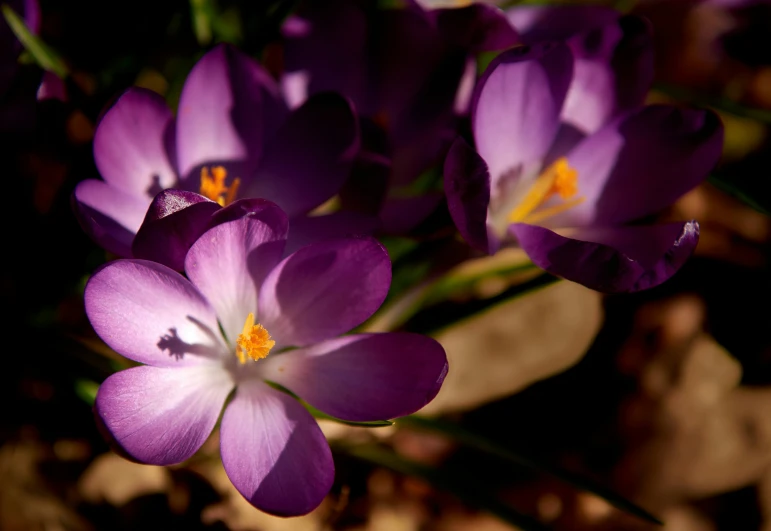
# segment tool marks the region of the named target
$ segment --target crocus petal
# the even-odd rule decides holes
[[[297,13],[287,18],[281,29],[284,39],[284,63],[289,79],[282,79],[284,90],[291,90],[294,100],[303,103],[307,95],[327,91],[333,91],[345,95],[354,101],[359,112],[366,115],[373,111],[372,102],[368,102],[365,90],[368,59],[366,14],[358,3],[347,0],[331,0],[322,4],[304,3]]]
[[[232,176],[239,177],[243,183],[253,172],[263,151],[265,141],[272,136],[280,123],[285,119],[286,111],[278,86],[263,67],[243,53],[230,45],[218,45],[199,60],[188,75],[181,94],[177,119],[177,153],[180,177],[186,181],[185,187],[194,191],[198,185],[201,166],[223,165]]]
[[[213,213],[221,208],[219,204],[192,192],[171,189],[161,192],[153,200],[132,245],[133,257],[155,261],[178,271],[184,269],[184,259],[190,247],[208,227]]]
[[[41,23],[41,9],[37,0],[24,0],[24,19],[27,26],[33,34],[39,34]]]
[[[259,170],[247,192],[250,197],[261,197],[276,202],[291,218],[309,211],[337,193],[349,175],[359,146],[359,133],[357,121],[349,102],[340,96],[332,93],[325,93],[313,96],[302,106],[294,111],[269,144]]]
[[[299,402],[287,394],[274,390],[261,382],[252,380],[239,385],[234,399],[226,408],[221,425],[221,452],[224,469],[234,486],[251,504],[263,511],[280,516],[295,516],[308,513],[319,505],[331,488],[334,477],[334,465],[328,443],[315,420]]]
[[[95,242],[108,251],[120,257],[132,257],[131,247],[134,237],[142,222],[151,200],[125,193],[102,181],[90,179],[78,183],[73,194],[73,209],[80,224],[84,230]]]
[[[427,336],[408,333],[383,333],[354,335],[333,339],[302,349],[298,349],[266,359],[266,377],[284,386],[318,409],[337,418],[354,421],[368,421],[390,419],[413,413],[431,401],[439,390],[448,370],[446,355],[441,345]]]
[[[486,51],[501,50],[512,46],[518,43],[520,38],[516,30],[512,27],[503,11],[495,6],[478,3],[458,8],[443,8],[428,12],[435,15],[440,32],[447,40],[451,40],[453,44],[474,54]]]
[[[576,59],[573,81],[567,96],[562,116],[564,121],[573,125],[586,134],[593,133],[610,120],[624,111],[634,109],[642,105],[653,78],[654,62],[651,25],[640,17],[626,16],[600,27],[578,35],[568,41]]]
[[[295,218],[291,221],[291,227],[284,255],[289,255],[304,246],[325,240],[342,238],[348,236],[371,235],[381,224],[377,217],[356,212],[348,211],[339,211],[330,214]]]
[[[682,109],[668,105],[652,105],[622,119],[616,120],[578,144],[567,156],[569,163],[578,171],[578,189],[586,201],[549,222],[550,226],[603,225],[619,224],[658,212],[704,180],[721,156],[723,129],[719,116],[708,110]]]
[[[173,134],[174,117],[161,96],[149,90],[140,88],[131,88],[125,92],[105,114],[95,130],[93,145],[94,159],[101,176],[110,184],[125,193],[149,199],[162,190],[174,186],[177,181],[177,177],[169,157],[168,150],[169,135]]]
[[[511,232],[534,263],[546,271],[602,292],[633,292],[657,286],[674,275],[691,255],[698,241],[699,227],[695,221],[689,222],[647,226],[632,226],[605,228],[591,228],[578,230],[569,237],[560,235],[546,228],[524,224],[515,224],[510,227]]]
[[[616,113],[631,110],[643,104],[653,81],[655,58],[651,24],[646,18],[634,15],[625,15],[618,20],[624,36],[617,46],[612,61],[612,67],[616,75]]]
[[[490,200],[490,175],[486,163],[462,138],[458,138],[451,147],[444,164],[444,185],[449,212],[462,237],[473,247],[484,252],[494,253],[497,249],[498,243],[491,233],[488,237],[487,217]]]
[[[243,328],[247,315],[257,311],[257,293],[265,277],[281,258],[287,237],[288,223],[286,217],[275,204],[264,200],[246,200],[246,205],[239,204],[230,209],[244,213],[244,207],[249,210],[248,214],[217,225],[208,230],[191,246],[185,261],[185,270],[192,283],[201,291],[214,308],[227,338],[233,344]]]
[[[421,147],[415,152],[424,158],[436,152],[436,140],[443,127],[450,126],[456,95],[465,70],[468,57],[483,50],[502,49],[515,44],[518,37],[499,9],[491,6],[474,5],[455,9],[424,10],[416,1],[407,0],[401,9],[391,9],[379,12],[378,19],[371,31],[377,43],[372,47],[378,54],[369,60],[378,67],[376,74],[370,77],[370,91],[377,93],[381,116],[385,118],[392,145],[400,147]]]
[[[595,131],[611,119],[616,111],[615,85],[616,77],[611,65],[614,49],[623,36],[621,28],[614,23],[583,34],[569,41],[575,58],[573,79],[562,112],[562,120],[587,134]]]
[[[509,8],[505,12],[508,19],[512,25],[519,33],[521,38],[525,43],[530,44],[542,41],[567,40],[577,35],[614,23],[619,17],[619,12],[612,8],[601,6],[577,5],[544,6],[538,5],[523,5]]]
[[[561,43],[543,43],[538,45],[517,47],[502,53],[492,62],[479,82],[472,100],[472,124],[477,150],[488,165],[494,188],[496,182],[507,173],[517,172],[521,175],[527,175],[541,163],[559,128],[559,117],[573,74],[573,58],[567,46]]]
[[[118,260],[107,264],[90,278],[85,289],[85,310],[96,333],[112,348],[120,354],[135,361],[159,367],[184,366],[210,362],[222,355],[224,349],[214,310],[192,284],[178,273],[160,264],[142,260]]]
[[[234,385],[230,376],[220,365],[212,365],[172,368],[161,368],[144,366],[132,368],[113,374],[100,386],[95,403],[95,410],[112,438],[133,458],[144,463],[158,465],[168,465],[181,462],[192,456],[204,443],[214,427],[227,397]]]
[[[68,98],[66,85],[63,79],[54,73],[49,71],[44,71],[36,96],[38,101],[53,100],[58,100],[62,102],[66,102]]]
[[[350,330],[370,317],[383,302],[390,286],[391,266],[387,252],[378,241],[370,237],[359,237],[324,241],[305,246],[282,261],[267,277],[259,293],[259,314],[261,322],[277,342],[276,349],[280,346],[303,346],[334,337]]]

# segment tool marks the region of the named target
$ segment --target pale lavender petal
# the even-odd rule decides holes
[[[413,413],[423,407],[436,396],[448,371],[446,355],[441,345],[433,339],[423,335],[407,333],[384,333],[352,335],[330,340],[305,348],[270,357],[266,361],[266,378],[282,385],[316,408],[334,417],[354,421],[369,421],[391,419]]]
[[[610,24],[570,41],[575,58],[573,79],[562,112],[562,120],[586,134],[596,131],[611,119],[616,112],[615,90],[616,76],[610,64],[615,47],[622,37],[622,32],[618,24]]]
[[[106,182],[125,193],[150,199],[162,190],[174,186],[177,181],[177,176],[171,163],[167,149],[169,135],[173,133],[174,117],[161,96],[149,90],[135,87],[127,90],[105,114],[96,129],[93,144],[94,159],[100,174]]]
[[[266,148],[264,159],[250,186],[245,191],[247,196],[264,198],[276,202],[291,218],[305,213],[318,206],[338,192],[349,175],[359,147],[359,132],[357,120],[349,101],[336,94],[326,93],[313,96],[302,106],[294,111]]]
[[[319,505],[331,488],[334,477],[334,465],[329,446],[317,423],[304,407],[292,397],[271,388],[259,381],[248,381],[239,385],[234,399],[226,408],[221,425],[220,443],[223,466],[233,485],[250,503],[262,511],[281,516],[295,516],[308,513]]]
[[[642,105],[653,80],[654,62],[652,30],[649,23],[644,18],[628,15],[602,26],[577,35],[568,41],[576,59],[573,79],[563,111],[563,120],[575,126],[586,134],[594,132],[624,111],[635,109]]]
[[[391,264],[386,250],[378,241],[370,237],[329,240],[305,246],[282,261],[268,276],[259,292],[259,314],[261,322],[277,343],[276,348],[288,346],[304,346],[345,333],[369,318],[383,302],[390,286],[391,276]]]
[[[511,225],[510,230],[533,262],[541,268],[551,273],[599,291],[615,293],[639,291],[657,286],[674,275],[691,255],[698,241],[699,227],[695,220],[690,222],[661,225],[610,227],[594,227],[578,230],[567,236],[560,235],[546,228],[524,224]]]
[[[444,185],[449,212],[461,235],[469,245],[479,250],[492,253],[497,250],[496,242],[492,242],[488,236],[487,218],[490,201],[490,176],[486,163],[460,136],[455,142],[448,153],[444,166]],[[491,243],[496,247],[492,248]]]
[[[641,105],[653,79],[653,49],[650,25],[643,18],[632,15],[624,16],[614,9],[602,6],[519,6],[508,9],[506,13],[513,26],[522,33],[523,40],[528,44],[545,40],[567,40],[576,58],[574,77],[563,111],[563,119],[586,133],[594,132],[618,113]]]
[[[504,175],[516,172],[525,176],[539,167],[559,128],[559,118],[573,72],[573,58],[568,47],[560,43],[544,43],[531,46],[517,47],[502,53],[492,62],[479,82],[472,101],[472,124],[477,150],[488,166],[493,187]]]
[[[291,220],[291,227],[284,255],[288,255],[306,245],[324,240],[363,235],[371,235],[380,225],[380,221],[377,217],[353,211],[340,211],[324,215],[299,217]]]
[[[167,465],[179,463],[191,457],[207,439],[214,427],[227,397],[234,385],[230,375],[219,364],[189,367],[162,368],[146,366],[131,368],[114,374],[102,383],[96,396],[95,411],[110,437],[131,457],[143,463],[158,465]]]
[[[241,178],[243,187],[258,163],[265,144],[285,118],[287,111],[277,84],[263,67],[243,53],[230,45],[218,45],[199,60],[188,75],[181,94],[177,119],[177,153],[180,177],[186,181],[186,188],[195,190],[198,185],[201,166],[223,165],[231,176]]]
[[[111,348],[129,359],[157,367],[174,367],[208,363],[219,358],[225,350],[213,308],[193,285],[180,274],[160,264],[142,260],[120,260],[109,263],[92,275],[86,286],[84,296],[86,313],[95,331]]]
[[[120,257],[131,257],[131,246],[136,233],[141,225],[146,212],[151,202],[149,198],[140,197],[123,192],[102,181],[90,179],[79,182],[73,193],[73,209],[80,224],[84,230],[95,242],[108,251]]]
[[[221,208],[219,204],[193,192],[171,189],[159,193],[153,200],[132,245],[132,253],[134,258],[151,260],[165,265],[177,271],[183,271],[185,257],[191,246],[208,227],[213,214]]]
[[[201,291],[214,308],[227,338],[232,345],[242,330],[249,313],[257,313],[257,293],[265,277],[281,258],[287,236],[288,224],[285,216],[275,204],[262,200],[255,200],[248,204],[249,213],[233,220],[221,223],[207,230],[190,248],[185,261],[185,271],[193,284]],[[234,203],[236,211],[243,212],[242,205]]]
[[[569,164],[577,170],[579,194],[586,198],[583,203],[550,221],[550,226],[615,225],[656,213],[704,180],[721,156],[723,129],[720,119],[714,112],[706,110],[684,109],[669,105],[652,105],[622,119],[616,120],[578,144],[567,156]]]

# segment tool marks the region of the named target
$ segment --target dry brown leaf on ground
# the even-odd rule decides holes
[[[446,348],[450,369],[448,375],[437,397],[419,413],[432,415],[465,411],[512,394],[540,380],[565,370],[581,359],[601,327],[603,314],[600,294],[577,284],[563,281],[516,299],[498,305],[437,334],[436,339]]]

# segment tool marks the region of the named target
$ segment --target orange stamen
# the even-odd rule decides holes
[[[269,353],[275,344],[268,332],[262,325],[254,323],[255,318],[253,313],[249,313],[246,319],[242,332],[238,337],[236,341],[236,354],[241,364],[245,364],[247,357],[255,361],[265,358]]]
[[[534,211],[555,194],[566,200],[572,198],[578,191],[578,172],[569,165],[566,157],[561,157],[549,166],[533,183],[522,200],[509,214],[508,221],[512,223],[521,222],[533,223],[554,215],[583,202],[584,198],[580,198],[533,213]]]
[[[208,166],[201,169],[201,175],[200,194],[218,203],[222,206],[226,206],[234,201],[240,184],[240,178],[235,178],[228,187],[224,184],[227,177],[227,172],[225,168],[221,166],[213,166],[210,173]]]

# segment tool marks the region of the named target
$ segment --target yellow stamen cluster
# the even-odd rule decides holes
[[[566,157],[561,157],[553,163],[537,178],[518,205],[509,213],[508,221],[512,223],[520,222],[535,223],[569,209],[583,202],[585,198],[581,197],[570,200],[578,191],[578,172],[569,165]],[[534,212],[537,208],[554,195],[558,195],[566,202]]]
[[[255,361],[265,358],[269,353],[275,344],[268,332],[261,324],[255,324],[255,318],[253,313],[249,313],[246,319],[242,332],[238,337],[236,341],[236,354],[241,364],[245,364],[247,357]]]
[[[222,206],[226,206],[234,201],[240,184],[240,178],[235,178],[228,187],[224,184],[227,177],[227,172],[225,168],[221,166],[216,166],[211,168],[211,173],[208,167],[201,168],[201,175],[200,194],[218,203]]]

